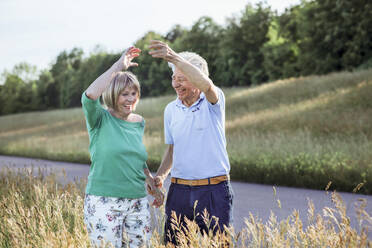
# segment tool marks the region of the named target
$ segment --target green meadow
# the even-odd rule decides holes
[[[351,192],[358,184],[363,183],[360,192],[372,195],[372,70],[334,73],[323,76],[313,76],[287,79],[268,83],[260,86],[247,88],[243,87],[223,89],[226,96],[226,134],[231,167],[231,176],[233,180],[270,184],[322,189],[331,181],[331,189]],[[90,163],[88,149],[89,141],[81,108],[9,115],[0,117],[0,154],[13,155],[75,162]],[[144,142],[149,154],[149,166],[154,171],[159,165],[164,148],[163,125],[163,111],[167,103],[175,99],[175,95],[141,99],[136,111],[146,119]]]

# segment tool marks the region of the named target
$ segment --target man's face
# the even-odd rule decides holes
[[[183,73],[176,68],[172,76],[172,86],[175,90],[179,99],[182,101],[190,99],[192,99],[196,92],[197,88],[192,85],[183,74]]]

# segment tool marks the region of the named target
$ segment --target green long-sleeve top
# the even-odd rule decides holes
[[[89,149],[91,158],[91,165],[86,188],[86,194],[101,196],[133,198],[141,198],[146,196],[144,168],[147,168],[146,159],[147,161],[147,153],[142,140],[144,132],[145,122],[129,122],[115,117],[102,107],[98,99],[94,100],[89,99],[84,92],[81,101],[86,120],[90,143]]]

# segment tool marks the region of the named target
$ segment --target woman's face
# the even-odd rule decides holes
[[[117,107],[119,111],[120,112],[126,115],[128,115],[134,111],[134,107],[138,100],[138,92],[135,87],[126,87],[119,95],[117,102]]]

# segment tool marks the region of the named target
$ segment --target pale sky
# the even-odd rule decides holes
[[[240,14],[248,3],[255,4],[259,0],[187,0],[181,1],[173,0],[159,0],[155,1],[145,0],[128,1],[123,0],[10,0],[0,0],[0,75],[5,69],[10,71],[16,63],[25,62],[36,66],[40,69],[47,69],[60,52],[77,47],[82,48],[86,56],[98,45],[102,46],[107,52],[119,52],[131,45],[147,32],[151,30],[164,35],[176,24],[189,28],[202,16],[209,16],[220,25],[226,24],[225,19]],[[299,0],[267,0],[267,4],[281,13],[285,8],[299,3]]]

